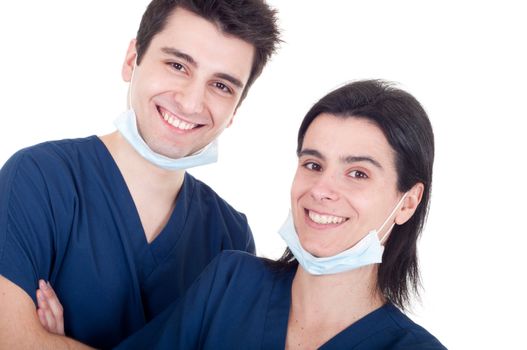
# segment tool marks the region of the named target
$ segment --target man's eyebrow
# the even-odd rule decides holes
[[[372,158],[368,156],[347,156],[341,158],[341,161],[348,164],[350,163],[361,162],[368,162],[379,168],[379,169],[383,169],[383,168],[379,162]]]
[[[196,67],[197,67],[197,63],[192,56],[189,55],[181,51],[174,48],[167,47],[163,47],[161,50],[165,53],[182,59],[186,61],[190,64]]]
[[[244,86],[244,85],[240,80],[236,78],[231,75],[224,73],[217,73],[213,75],[216,76],[218,78],[229,81],[230,83],[234,85],[238,88],[242,89]]]
[[[198,68],[198,64],[193,57],[177,49],[169,47],[164,47],[160,50],[165,53],[179,58],[184,60],[193,66]],[[235,86],[240,89],[244,88],[244,84],[237,78],[229,74],[225,73],[217,73],[213,75],[220,79],[226,80]]]

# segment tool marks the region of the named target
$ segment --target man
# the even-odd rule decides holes
[[[245,216],[237,212],[205,185],[186,173],[186,168],[215,160],[215,139],[232,121],[237,108],[275,49],[278,39],[275,14],[262,0],[215,1],[199,0],[153,0],[144,14],[136,39],[130,43],[122,70],[123,80],[130,82],[129,110],[116,120],[117,132],[100,137],[50,142],[19,151],[0,170],[0,336],[0,348],[83,348],[82,343],[101,348],[111,347],[141,327],[182,293],[214,256],[224,249],[236,249],[254,252],[254,243]],[[65,321],[66,334],[74,339],[50,334],[42,328],[35,310],[35,293],[39,280],[50,281],[66,310]]]

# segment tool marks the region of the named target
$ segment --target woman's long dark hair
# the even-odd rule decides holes
[[[398,191],[402,193],[406,192],[419,182],[425,185],[421,201],[413,216],[404,225],[395,225],[386,243],[382,262],[378,270],[378,288],[386,299],[403,309],[408,305],[411,295],[419,295],[420,279],[416,245],[427,216],[431,192],[434,151],[434,136],[428,116],[418,101],[410,94],[393,86],[393,84],[380,80],[367,80],[353,82],[339,88],[326,95],[311,108],[303,120],[298,135],[297,154],[301,151],[305,134],[314,119],[324,113],[344,118],[363,118],[375,123],[383,132],[388,142],[395,152],[395,161]],[[288,248],[275,266],[285,268],[298,263]]]

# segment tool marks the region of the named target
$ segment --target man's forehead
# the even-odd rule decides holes
[[[179,17],[173,17],[163,30],[153,37],[148,51],[152,53],[178,57],[193,65],[212,73],[227,74],[235,77],[242,82],[246,82],[251,72],[255,50],[253,45],[239,38],[223,33],[214,25],[208,21],[187,11],[190,18],[184,13],[184,20],[179,21]]]

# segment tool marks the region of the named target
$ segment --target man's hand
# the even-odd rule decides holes
[[[0,349],[51,349],[55,350],[62,349],[88,349],[90,348],[70,338],[46,331],[42,326],[36,311],[33,301],[28,294],[17,285],[0,274]],[[51,303],[47,298],[49,311],[55,318],[56,323],[52,329],[58,330],[57,326],[59,322],[56,317],[51,308]]]
[[[64,325],[63,308],[57,296],[49,283],[39,279],[39,288],[36,292],[38,304],[37,312],[41,324],[48,332],[59,335],[65,335],[64,330]]]

